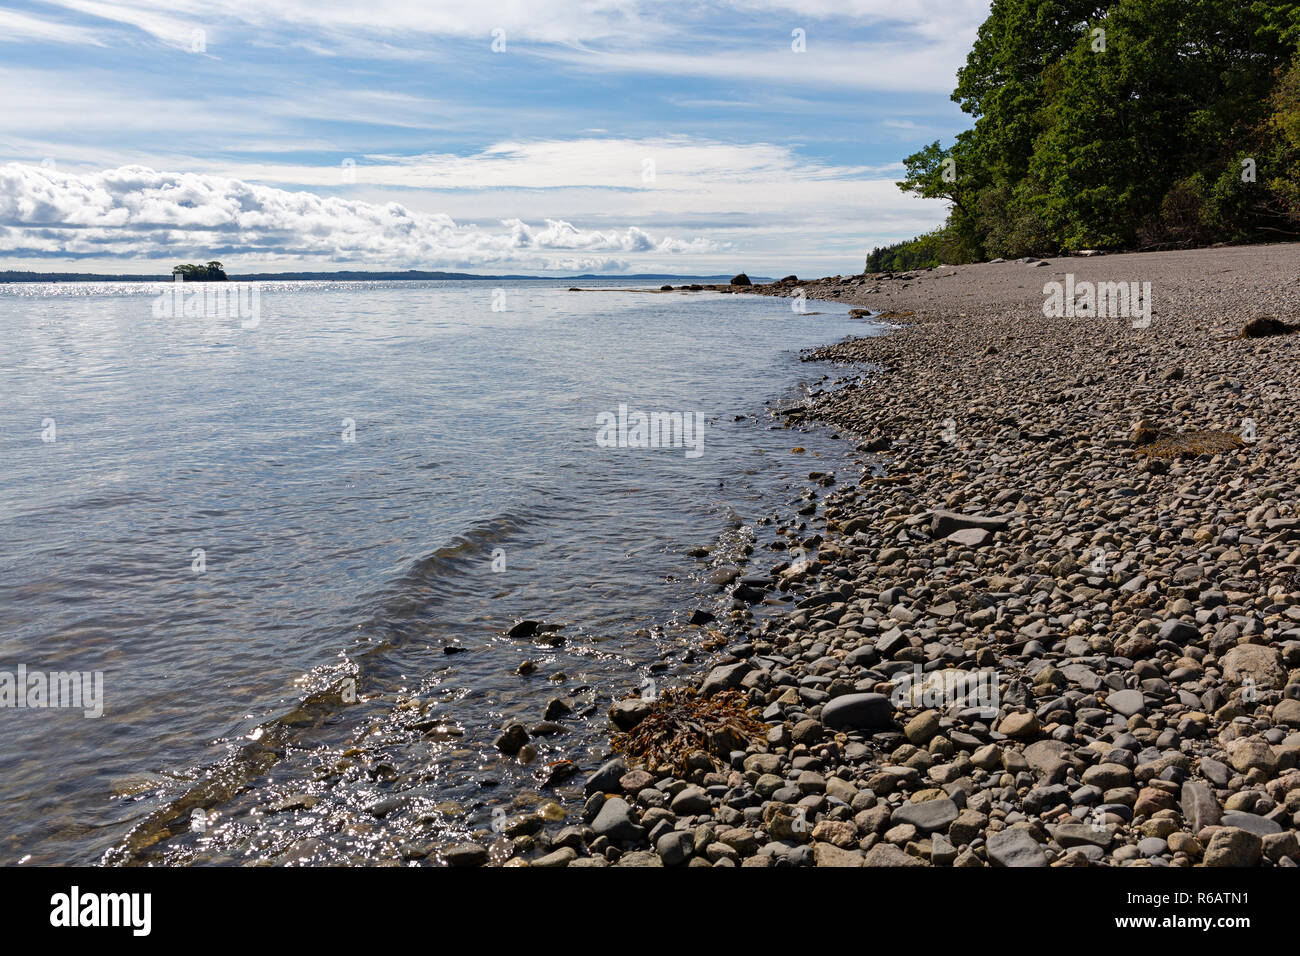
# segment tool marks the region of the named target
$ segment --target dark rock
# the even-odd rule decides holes
[[[533,620],[521,620],[511,627],[507,632],[507,636],[514,638],[531,637],[537,634],[541,626],[541,622]]]
[[[644,836],[645,830],[632,819],[630,805],[622,797],[611,797],[604,802],[592,823],[592,828],[597,836],[603,836],[612,843],[637,842]]]
[[[441,850],[440,855],[444,862],[453,867],[467,867],[480,866],[488,861],[488,849],[474,842],[462,842]]]
[[[1170,641],[1179,645],[1194,643],[1200,639],[1200,630],[1192,624],[1176,619],[1164,621],[1158,632],[1158,641]]]
[[[572,699],[556,697],[548,701],[543,716],[544,720],[552,721],[558,718],[566,716],[573,712],[574,703]]]
[[[604,764],[594,773],[589,777],[584,786],[584,790],[587,795],[599,792],[615,792],[618,788],[618,782],[624,774],[628,773],[628,765],[623,757],[615,757]]]
[[[655,848],[665,866],[675,866],[683,864],[693,851],[694,842],[692,833],[685,831],[674,830],[660,836],[656,843]]]
[[[953,532],[966,529],[979,529],[991,533],[1004,530],[1009,526],[1009,518],[993,516],[975,516],[937,509],[931,516],[931,535],[936,539],[949,537]]]
[[[697,786],[688,786],[679,792],[672,800],[670,806],[673,813],[679,816],[690,816],[709,813],[712,807],[712,802],[706,791]]]
[[[1270,316],[1261,316],[1248,321],[1243,328],[1240,337],[1245,339],[1267,337],[1289,334],[1296,331],[1295,327]]]
[[[1146,708],[1142,692],[1137,690],[1123,690],[1110,693],[1106,700],[1106,704],[1117,713],[1126,717],[1145,712]]]
[[[523,724],[513,723],[504,728],[502,733],[495,739],[494,746],[503,753],[514,755],[528,742],[529,738],[527,731]]]
[[[824,705],[821,716],[822,723],[828,727],[837,728],[882,728],[890,726],[892,722],[892,707],[887,697],[876,693],[843,694]]]
[[[715,668],[710,672],[701,685],[700,690],[701,694],[707,697],[724,690],[729,690],[738,688],[746,674],[753,669],[753,665],[745,661],[739,661],[733,664],[725,665]]]

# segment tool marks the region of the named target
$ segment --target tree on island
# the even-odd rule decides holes
[[[172,271],[173,276],[179,276],[185,281],[224,281],[228,278],[220,261],[209,261],[206,265],[186,264],[180,264],[175,266]]]

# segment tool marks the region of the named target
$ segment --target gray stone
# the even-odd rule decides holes
[[[1182,814],[1194,835],[1204,827],[1219,824],[1221,816],[1221,809],[1213,793],[1206,784],[1193,780],[1189,780],[1183,784],[1180,801]]]
[[[1010,518],[993,516],[975,516],[937,509],[932,515],[931,526],[931,535],[935,538],[947,538],[954,532],[965,529],[979,529],[990,533],[1007,529]]]
[[[612,723],[621,730],[629,730],[635,727],[651,713],[654,707],[654,701],[636,697],[615,702],[609,709],[607,713]],[[548,706],[548,714],[551,712]]]
[[[1208,757],[1202,757],[1199,764],[1199,768],[1202,775],[1217,788],[1226,788],[1231,778],[1231,770],[1226,764]]]
[[[1042,740],[1027,745],[1024,749],[1023,754],[1030,767],[1040,774],[1053,774],[1063,763],[1063,756],[1070,751],[1069,745],[1061,741],[1053,740]]]
[[[1065,849],[1082,846],[1096,846],[1104,849],[1111,844],[1113,837],[1109,826],[1098,829],[1093,827],[1090,823],[1072,822],[1058,824],[1053,834],[1053,838],[1058,845]]]
[[[928,833],[945,830],[959,816],[959,809],[953,801],[945,797],[923,801],[918,803],[906,802],[892,813],[891,822],[895,824],[910,823],[923,832]]]
[[[623,798],[615,796],[605,801],[591,825],[597,836],[603,836],[614,843],[639,841],[645,832],[643,828],[636,824],[631,817],[631,807]]]
[[[694,846],[694,838],[692,832],[675,830],[662,835],[656,843],[656,851],[662,860],[665,866],[676,866],[684,863],[691,854]]]
[[[701,788],[697,786],[688,786],[680,791],[672,800],[670,806],[673,813],[682,816],[690,816],[711,812],[712,802],[707,793]]]
[[[1145,703],[1141,691],[1135,690],[1124,690],[1113,692],[1107,696],[1105,703],[1113,710],[1121,715],[1126,717],[1145,712]]]
[[[1046,867],[1048,864],[1045,852],[1032,835],[1022,828],[1012,827],[988,836],[987,849],[988,860],[994,865],[1000,867]]]
[[[880,843],[871,849],[866,855],[863,865],[867,867],[922,867],[926,866],[924,861],[905,852],[892,844]]]
[[[990,532],[977,528],[968,528],[955,531],[946,536],[946,540],[951,543],[972,548],[983,547],[990,539]]]
[[[1157,837],[1150,837],[1140,840],[1137,846],[1140,853],[1145,857],[1155,857],[1160,856],[1168,852],[1168,845],[1164,839]]]
[[[1259,815],[1238,811],[1229,811],[1223,815],[1221,822],[1224,827],[1232,827],[1252,833],[1260,837],[1283,832],[1283,827],[1276,821]]]
[[[946,836],[936,833],[932,837],[931,863],[935,866],[948,866],[953,864],[959,854],[958,850]]]

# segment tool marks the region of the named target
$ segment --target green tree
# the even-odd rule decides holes
[[[213,260],[204,265],[190,264],[180,264],[175,266],[172,271],[173,276],[180,275],[184,281],[224,281],[228,278],[221,262]]]
[[[947,150],[935,142],[906,158],[902,190],[953,204],[943,234],[962,261],[993,255],[1051,254],[1064,249],[1148,247],[1250,239],[1295,233],[1300,199],[1300,58],[1300,4],[1281,0],[995,0],[956,82],[953,98],[974,122]],[[890,258],[923,257],[932,243],[924,236],[910,253],[902,245],[886,250]]]

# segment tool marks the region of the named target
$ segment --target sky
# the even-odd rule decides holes
[[[167,274],[175,262],[221,260],[229,272],[423,269],[494,274],[656,273],[814,276],[859,273],[869,249],[913,236],[941,224],[947,206],[898,191],[903,157],[935,139],[947,142],[970,123],[949,96],[989,0],[455,0],[227,0],[221,4],[184,0],[0,2],[0,261],[0,269]]]

